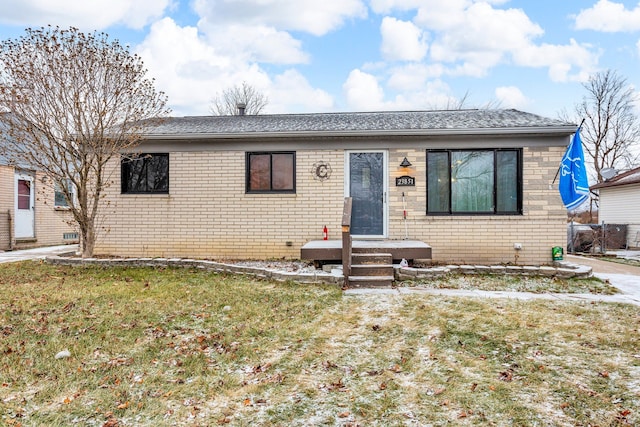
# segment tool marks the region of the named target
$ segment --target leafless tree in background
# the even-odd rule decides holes
[[[218,93],[212,101],[210,112],[214,115],[237,115],[241,114],[254,115],[260,114],[269,102],[268,98],[254,87],[245,82],[240,85],[225,89],[222,93]],[[238,105],[244,105],[244,111],[239,111]]]
[[[454,110],[463,110],[470,109],[489,110],[501,108],[501,101],[494,99],[488,101],[480,105],[472,104],[470,100],[471,96],[470,92],[466,91],[460,98],[455,98],[451,97],[446,99],[445,103],[438,103],[427,106],[430,110],[443,110],[447,111]]]
[[[110,41],[105,33],[82,33],[77,28],[64,29],[49,27],[37,29],[27,29],[22,37],[0,41],[0,111],[10,112],[0,116],[8,135],[0,150],[6,158],[18,165],[25,165],[43,172],[56,184],[64,195],[80,231],[82,256],[92,256],[97,235],[96,223],[105,189],[110,183],[113,170],[106,167],[111,159],[120,157],[120,153],[135,147],[146,130],[168,113],[166,95],[154,89],[154,81],[145,77],[147,72],[139,56],[133,55],[117,41]]]
[[[626,79],[609,69],[592,75],[583,86],[587,92],[580,103],[576,104],[574,109],[575,117],[564,113],[560,115],[563,119],[580,123],[585,120],[580,132],[587,161],[591,163],[595,174],[594,178],[598,183],[604,181],[601,172],[604,168],[627,169],[638,165],[640,144],[640,123],[636,114],[636,106],[637,98],[633,88],[628,83]]]

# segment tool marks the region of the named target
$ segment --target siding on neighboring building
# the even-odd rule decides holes
[[[95,253],[140,257],[185,257],[219,259],[300,257],[300,247],[310,240],[322,239],[322,227],[328,226],[330,239],[340,239],[344,188],[345,142],[344,149],[324,149],[318,148],[296,149],[296,194],[246,194],[245,189],[245,150],[170,151],[169,194],[120,194],[119,161],[114,159],[110,166],[115,170],[113,183],[105,194],[110,205],[105,211],[105,218],[96,246]],[[415,146],[401,149],[399,143],[389,145],[389,187],[388,239],[401,239],[405,237],[402,195],[404,191],[408,216],[407,224],[408,238],[424,241],[432,246],[434,262],[546,264],[551,262],[551,247],[566,245],[566,214],[555,186],[551,185],[568,140],[562,137],[548,146],[523,147],[523,215],[476,215],[426,216],[426,150]],[[416,177],[415,187],[395,187],[395,177],[401,175],[396,166],[407,156],[412,164],[411,175]],[[313,178],[313,165],[320,161],[329,162],[333,172],[328,180],[320,181]],[[520,243],[523,250],[515,251],[513,243]]]
[[[627,245],[631,247],[637,246],[636,240],[640,229],[640,183],[621,186],[601,188],[599,190],[599,220],[605,223],[614,224],[628,224],[627,233]]]

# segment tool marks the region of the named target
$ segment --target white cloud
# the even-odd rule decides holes
[[[538,25],[531,22],[524,12],[518,9],[510,9],[504,10],[494,9],[487,3],[475,3],[468,5],[463,0],[451,3],[443,2],[434,7],[424,7],[419,10],[415,20],[417,24],[436,33],[432,46],[432,55],[434,60],[450,62],[462,60],[472,62],[486,68],[496,65],[508,52],[512,52],[531,44],[533,39],[543,34],[543,30]]]
[[[440,64],[419,64],[413,63],[403,66],[394,68],[390,70],[390,76],[387,83],[389,88],[400,91],[414,91],[423,89],[429,79],[440,78],[444,72],[444,67]]]
[[[201,17],[197,27],[219,51],[236,56],[240,54],[244,55],[246,60],[278,64],[295,64],[309,62],[309,55],[303,51],[302,43],[290,33],[294,31],[305,32],[317,36],[321,36],[341,26],[345,20],[366,17],[367,10],[361,0],[325,0],[320,2],[313,0],[195,0],[192,7]]]
[[[224,88],[237,84],[244,79],[255,86],[257,80],[269,80],[258,70],[247,66],[245,62],[237,61],[230,57],[221,55],[201,37],[195,27],[179,27],[170,17],[153,24],[147,37],[135,50],[143,59],[150,73],[156,80],[156,87],[166,92],[169,97],[169,101],[176,114],[207,114],[211,99]],[[243,78],[235,77],[242,74]]]
[[[379,84],[375,76],[356,69],[351,71],[346,81],[343,85],[343,89],[349,106],[354,109],[362,111],[372,111],[384,109],[384,92],[382,88]]]
[[[423,59],[427,52],[428,46],[426,42],[424,33],[417,27],[413,23],[399,20],[392,17],[386,17],[382,20],[381,27],[382,43],[381,50],[384,58],[388,60],[415,61],[419,61]]]
[[[448,75],[482,77],[495,66],[512,62],[521,67],[548,67],[550,79],[557,81],[582,81],[594,70],[600,54],[591,50],[591,46],[577,43],[573,39],[567,44],[540,44],[535,41],[545,33],[541,27],[530,20],[523,10],[514,8],[504,9],[497,9],[491,6],[502,2],[459,0],[443,2],[439,0],[422,0],[414,20],[415,24],[431,35],[431,43],[429,53],[429,60],[448,65]]]
[[[200,20],[199,28],[206,36],[209,43],[221,52],[230,55],[243,58],[248,61],[266,62],[276,64],[287,64],[306,63],[309,59],[308,55],[302,50],[300,41],[293,38],[289,33],[265,26],[248,27],[244,26],[210,26],[206,20]]]
[[[640,4],[636,6],[633,10],[627,10],[624,4],[605,0],[599,0],[593,7],[582,10],[575,18],[575,23],[576,29],[585,30],[592,30],[606,32],[628,32],[640,30]]]
[[[86,31],[103,30],[113,25],[121,24],[134,29],[139,29],[161,17],[165,11],[172,6],[172,0],[23,0],[18,2],[11,0],[0,0],[0,22],[13,25],[34,26],[58,25],[62,27],[74,26]]]
[[[517,51],[513,53],[515,62],[519,65],[531,67],[548,67],[551,80],[556,82],[577,81],[581,82],[587,80],[589,75],[596,70],[597,66],[598,55],[590,51],[587,46],[578,44],[573,38],[568,45],[555,45],[543,44],[539,46],[531,45]]]
[[[211,45],[208,39],[202,36],[195,27],[180,27],[171,18],[166,18],[153,25],[147,38],[135,50],[143,59],[151,77],[155,77],[157,89],[166,91],[174,115],[196,115],[209,114],[210,101],[225,89],[239,84],[245,81],[269,98],[269,103],[264,112],[319,111],[331,110],[333,104],[332,96],[321,90],[314,89],[300,73],[294,70],[288,70],[272,77],[256,63],[249,61],[246,54],[241,52],[223,52]]]
[[[233,25],[246,27],[261,26],[268,26],[281,30],[306,32],[318,36],[323,35],[341,26],[346,19],[366,17],[367,9],[361,0],[207,0],[195,0],[194,7],[199,14],[213,24],[226,26]]]
[[[423,2],[422,0],[371,0],[371,7],[374,12],[380,14],[385,14],[389,13],[394,10],[398,10],[403,11],[411,10],[419,8]]]
[[[428,7],[437,6],[440,4],[454,5],[455,7],[459,7],[473,3],[478,2],[497,5],[506,3],[511,0],[449,0],[437,2],[430,2],[427,0],[371,0],[371,7],[373,11],[379,14],[386,14],[394,10],[403,11],[417,9],[421,7]]]
[[[295,70],[288,70],[283,73],[274,77],[272,85],[269,94],[269,99],[268,112],[273,113],[308,112],[329,111],[333,109],[334,105],[333,97],[325,91],[319,89],[313,88],[302,74]]]
[[[401,94],[396,96],[394,100],[390,104],[390,109],[400,109],[407,110],[426,109],[430,110],[449,109],[458,104],[459,100],[452,95],[450,88],[447,84],[439,79],[427,81],[421,88],[411,91],[406,91]]]
[[[530,104],[530,100],[524,95],[518,87],[512,86],[503,86],[495,89],[495,95],[502,108],[509,108],[522,109]]]
[[[402,110],[431,109],[442,109],[457,103],[456,99],[449,94],[450,90],[446,84],[438,79],[425,83],[418,89],[397,93],[388,100],[385,100],[385,92],[377,77],[355,68],[349,75],[343,86],[348,105],[351,109],[361,111]]]

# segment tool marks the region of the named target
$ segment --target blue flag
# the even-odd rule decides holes
[[[560,169],[559,191],[563,202],[566,208],[570,210],[574,209],[586,201],[589,197],[589,189],[582,145],[580,134],[580,128],[578,128],[561,161]]]

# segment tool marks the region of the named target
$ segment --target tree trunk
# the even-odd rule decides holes
[[[96,237],[95,231],[93,225],[94,224],[80,224],[81,234],[81,250],[83,258],[92,257],[93,255]]]

